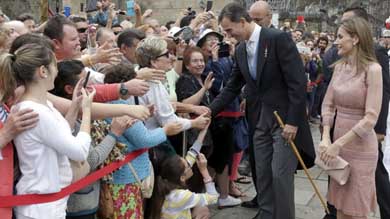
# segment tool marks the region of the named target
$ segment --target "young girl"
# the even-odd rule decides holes
[[[16,186],[17,194],[45,194],[57,192],[71,183],[72,175],[69,159],[77,161],[83,161],[87,158],[90,142],[90,114],[91,104],[95,91],[88,95],[84,89],[81,90],[83,94],[81,105],[83,113],[80,131],[76,138],[72,134],[68,122],[53,106],[47,98],[46,92],[54,88],[54,80],[57,74],[56,61],[54,54],[49,48],[36,44],[27,44],[18,49],[14,54],[1,54],[0,59],[0,70],[3,81],[13,85],[20,84],[24,85],[25,91],[19,102],[12,107],[11,111],[18,110],[31,109],[39,115],[39,120],[35,127],[18,134],[14,140],[18,155],[21,177]],[[67,199],[67,197],[48,203],[21,206],[15,207],[16,218],[64,219]],[[0,86],[0,92],[3,98],[9,96],[15,86]],[[77,108],[80,103],[80,96],[74,95],[73,107]]]
[[[199,152],[208,126],[200,132],[198,138],[190,149],[185,159],[177,155],[172,156],[163,161],[162,166],[165,168],[162,168],[160,174],[156,179],[154,191],[151,200],[151,207],[150,218],[173,219],[179,218],[182,219],[191,219],[191,208],[213,204],[217,202],[219,195],[211,178],[207,169],[207,161],[204,155]],[[199,194],[189,191],[186,187],[185,183],[193,174],[191,167],[194,161],[193,160],[194,154],[198,154],[196,160],[197,165],[205,183],[206,193]]]

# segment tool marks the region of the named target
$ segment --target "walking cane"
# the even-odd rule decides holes
[[[308,177],[311,184],[314,189],[316,194],[320,200],[320,201],[326,212],[327,213],[329,214],[330,213],[328,208],[325,202],[316,185],[312,179],[304,162],[301,156],[300,155],[298,150],[293,140],[289,139],[291,140],[288,141],[296,156],[298,160],[302,166],[307,177]],[[285,125],[281,118],[278,114],[277,111],[274,111],[274,114],[281,128],[284,129]]]

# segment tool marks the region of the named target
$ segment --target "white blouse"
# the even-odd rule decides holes
[[[145,126],[149,129],[153,129],[161,127],[165,125],[170,122],[178,122],[182,123],[183,131],[191,128],[191,122],[189,119],[185,119],[177,116],[169,100],[169,95],[166,89],[162,83],[158,81],[153,81],[148,83],[150,87],[148,92],[144,95],[139,98],[139,105],[148,105],[153,104],[155,109],[155,113],[152,117],[145,121]],[[134,104],[134,97],[130,97],[128,100],[130,104]]]
[[[19,166],[22,174],[20,179],[16,186],[17,194],[41,194],[54,193],[59,191],[70,184],[72,179],[72,171],[70,166],[69,159],[77,161],[83,161],[87,158],[91,141],[90,135],[84,132],[79,132],[75,138],[72,134],[70,126],[63,116],[53,107],[52,103],[48,101],[48,106],[30,101],[23,101],[13,106],[20,110],[28,108],[32,109],[39,114],[39,120],[36,126],[18,135],[14,140],[15,147],[16,147],[19,160]],[[66,203],[67,198],[50,203],[22,206],[16,207],[17,215],[22,215],[34,218],[61,218],[65,215]]]

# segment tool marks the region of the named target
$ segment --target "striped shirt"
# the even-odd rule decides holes
[[[0,106],[0,120],[2,123],[6,123],[5,122],[7,118],[8,113],[7,113],[5,108],[2,106]]]
[[[206,193],[197,194],[187,190],[180,189],[176,189],[170,192],[171,193],[166,196],[162,209],[161,219],[191,219],[191,209],[196,206],[205,206],[217,203],[219,195],[216,191],[214,183],[206,183]]]
[[[0,105],[0,119],[1,123],[3,123],[4,124],[7,118],[8,114],[5,108],[3,107],[5,106]],[[1,151],[1,148],[0,150],[0,160],[2,160],[3,159]]]

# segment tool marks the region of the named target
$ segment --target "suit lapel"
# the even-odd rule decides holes
[[[265,53],[268,53],[268,46],[265,39],[266,39],[266,35],[267,33],[265,28],[262,28],[260,33],[260,37],[258,45],[257,65],[257,69],[256,80],[257,84],[259,85],[259,84],[265,61]]]

